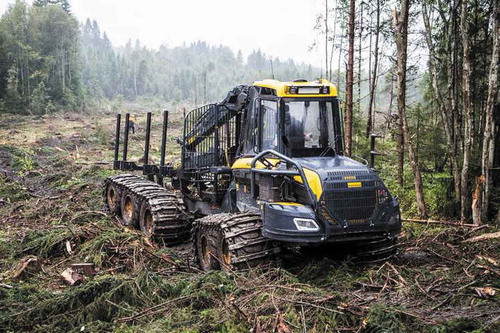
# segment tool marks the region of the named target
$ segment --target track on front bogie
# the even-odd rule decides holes
[[[122,224],[139,229],[149,238],[156,240],[161,240],[167,245],[173,245],[181,243],[189,239],[192,219],[187,210],[181,197],[172,191],[168,191],[163,187],[155,183],[130,174],[123,174],[107,178],[104,182],[104,190],[103,196],[106,209],[111,213],[120,218]]]
[[[364,265],[368,265],[382,263],[388,261],[397,255],[397,238],[384,238],[377,240],[369,241],[361,244],[357,246],[356,252],[352,260],[356,264]]]
[[[355,243],[327,243],[319,245],[307,246],[303,246],[292,250],[298,250],[298,254],[306,256],[306,260],[327,258],[337,261],[346,261],[352,265],[367,266],[375,264],[380,264],[391,260],[397,255],[398,251],[397,237],[387,237]],[[285,254],[284,258],[288,257]]]
[[[276,258],[281,249],[277,243],[262,236],[262,222],[259,214],[245,212],[236,214],[224,213],[211,215],[198,219],[194,221],[192,234],[193,238],[193,250],[195,259],[203,270],[217,269],[221,268],[226,270],[241,269],[254,267],[264,263],[272,263]]]

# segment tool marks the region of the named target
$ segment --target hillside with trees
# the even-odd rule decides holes
[[[150,49],[141,45],[140,41],[130,41],[123,47],[115,47],[95,20],[87,19],[85,23],[77,23],[68,1],[35,1],[31,7],[22,1],[16,1],[1,18],[0,33],[1,56],[5,59],[0,65],[0,110],[24,114],[43,114],[63,110],[80,110],[120,96],[128,100],[133,100],[142,96],[155,97],[164,101],[185,102],[191,105],[200,105],[220,100],[234,86],[273,76],[277,79],[288,80],[305,77],[309,78],[320,75],[320,70],[305,64],[296,64],[292,59],[282,60],[268,56],[260,50],[253,51],[245,60],[240,50],[236,53],[224,45],[212,46],[203,41],[176,47],[162,46],[158,49]]]
[[[88,19],[82,27],[83,79],[87,97],[91,100],[111,99],[121,95],[128,99],[133,99],[139,96],[153,96],[168,101],[188,101],[197,105],[204,104],[222,99],[229,90],[238,84],[252,82],[264,77],[270,77],[274,74],[277,79],[292,79],[298,77],[310,77],[320,74],[318,70],[309,65],[295,63],[290,59],[283,61],[268,56],[259,50],[250,53],[245,62],[240,51],[236,54],[226,46],[211,46],[201,41],[187,45],[170,48],[162,45],[157,51],[141,46],[140,41],[129,41],[125,47],[114,48],[108,38],[105,32],[101,32],[97,22]]]

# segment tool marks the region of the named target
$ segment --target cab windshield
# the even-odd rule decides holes
[[[288,151],[292,157],[331,156],[335,154],[335,142],[332,103],[324,101],[291,101],[285,103],[285,136],[283,140]]]

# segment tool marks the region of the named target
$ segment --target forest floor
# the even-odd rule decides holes
[[[390,262],[364,267],[324,256],[308,257],[292,251],[285,254],[280,266],[237,272],[201,272],[191,265],[188,245],[170,248],[149,242],[136,231],[123,227],[113,218],[102,212],[102,180],[112,174],[114,119],[112,114],[91,115],[67,113],[40,117],[30,116],[3,115],[0,124],[0,331],[75,331],[250,332],[500,332],[500,243],[498,238],[474,242],[464,241],[480,234],[498,232],[498,226],[462,227],[443,225],[405,224],[398,256]],[[61,278],[61,273],[76,263],[93,263],[97,274],[85,274],[78,285],[68,286]],[[180,132],[182,114],[172,113],[167,160],[175,161],[179,147],[174,141]],[[131,138],[131,158],[140,158],[143,132],[141,127]],[[154,119],[153,155],[158,161],[160,123],[158,114]],[[145,117],[139,115],[139,122],[144,123]]]

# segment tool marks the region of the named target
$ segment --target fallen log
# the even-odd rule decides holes
[[[470,238],[467,239],[462,242],[466,243],[471,243],[480,241],[484,240],[495,239],[500,238],[500,231],[498,232],[484,234]]]
[[[484,227],[485,225],[480,226],[473,224],[468,224],[457,222],[446,221],[432,220],[409,219],[408,219],[402,219],[403,222],[417,223],[424,224],[432,224],[447,225],[461,227],[470,227],[475,228],[480,227]]]

